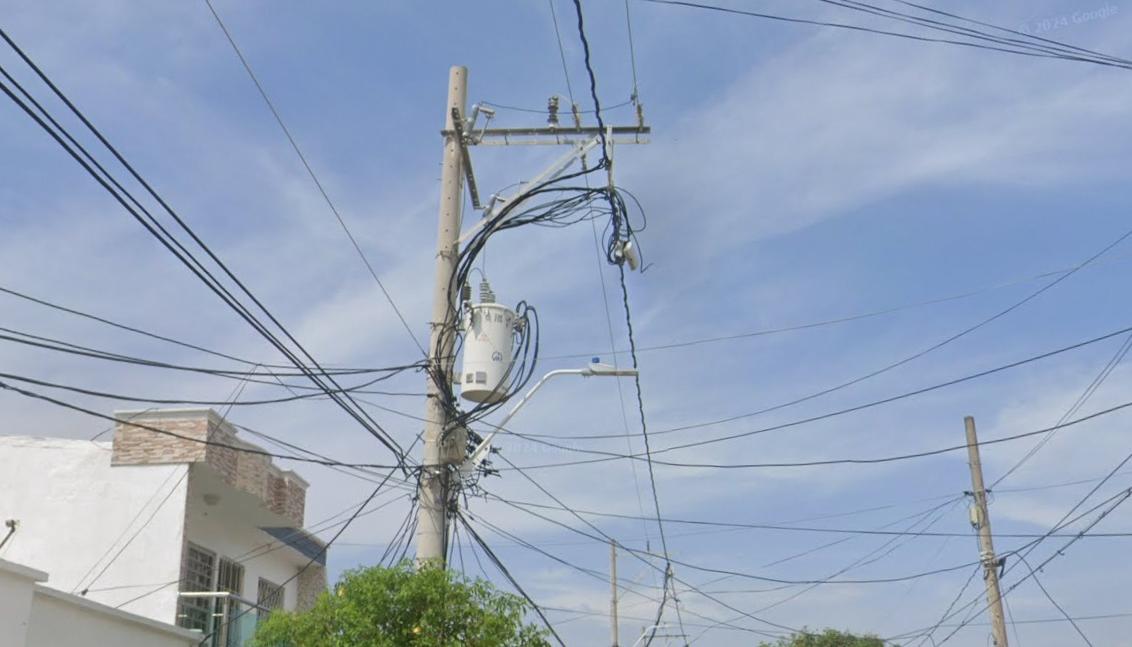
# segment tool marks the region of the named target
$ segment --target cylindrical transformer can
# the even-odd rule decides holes
[[[481,403],[495,403],[505,399],[507,383],[513,363],[513,351],[516,314],[509,307],[494,303],[481,303],[470,306],[464,325],[464,339],[462,351],[462,369],[459,376],[459,381],[462,387],[461,396],[468,400]]]

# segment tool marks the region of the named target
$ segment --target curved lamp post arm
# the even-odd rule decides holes
[[[622,369],[595,362],[586,368],[578,369],[560,369],[548,372],[530,389],[521,398],[499,423],[491,425],[495,428],[482,440],[461,465],[461,472],[467,474],[479,466],[485,459],[490,452],[492,441],[499,431],[504,429],[507,424],[516,414],[546,382],[555,377],[566,375],[579,375],[584,377],[599,376],[613,377],[636,376],[639,372],[634,369]]]

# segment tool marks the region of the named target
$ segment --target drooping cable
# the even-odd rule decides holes
[[[672,564],[664,529],[648,434],[637,358],[623,262],[617,264],[618,268],[630,348],[639,416],[649,478],[663,554],[666,562],[663,584],[666,591],[671,587],[674,606],[682,634],[686,634],[672,576]],[[597,87],[596,75],[591,60],[591,50],[586,34],[581,0],[574,0],[579,39],[583,47],[584,61],[601,142],[603,166],[611,172],[612,161],[609,157],[609,144],[606,140],[605,129]],[[618,197],[611,191],[607,195],[612,218],[611,225],[613,245],[621,241],[621,227],[627,228],[625,241],[632,231],[626,222],[622,223],[618,217],[618,213],[626,213],[623,205],[618,204]],[[657,627],[663,615],[664,608],[662,604],[645,646],[649,646],[655,637]]]
[[[464,527],[467,533],[480,548],[499,571],[528,603],[541,619],[548,630],[561,646],[565,647],[565,643],[559,635],[541,608],[526,592],[497,556],[469,523],[462,513],[457,511],[456,518]]]
[[[422,355],[427,355],[425,350],[386,287],[382,281],[315,172],[260,81],[229,30],[212,4],[211,0],[205,0],[206,5],[251,80],[299,159],[354,249],[377,285],[404,328]]]
[[[333,401],[403,462],[406,459],[396,443],[375,420],[355,405],[350,405],[349,396],[331,392],[327,384],[341,388],[300,343],[124,157],[46,74],[11,38],[1,27],[0,36],[28,67],[41,79],[51,90],[241,292],[263,313],[294,346],[298,354],[276,337],[250,310],[236,299],[234,295],[146,209],[107,172],[93,156],[57,123],[43,107],[33,98],[0,66],[0,71],[36,108],[39,113],[4,84],[0,83],[0,89],[53,139],[140,224],[235,312],[267,340],[311,380],[326,391]],[[315,367],[313,370],[299,357],[300,354]]]
[[[858,25],[821,20],[791,17],[761,12],[750,11],[684,0],[642,0],[650,3],[699,9],[782,22],[834,28],[886,36],[921,42],[944,44],[1032,57],[1069,60],[1125,69],[1130,69],[1129,65],[1115,62],[1106,58],[1083,55],[1075,55],[1051,53],[1036,47],[1018,46],[997,46],[972,41],[919,35],[874,28]]]

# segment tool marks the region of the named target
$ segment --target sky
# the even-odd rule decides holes
[[[1126,240],[1067,276],[1128,232],[1132,138],[1125,114],[1132,95],[1123,70],[633,1],[629,3],[639,94],[651,133],[649,144],[616,146],[616,182],[639,199],[648,222],[638,239],[648,270],[626,275],[656,486],[684,630],[670,601],[661,631],[701,645],[749,645],[775,626],[838,628],[892,637],[935,624],[953,600],[979,600],[978,548],[962,495],[971,488],[964,450],[887,463],[722,469],[704,465],[868,459],[963,445],[963,416],[974,416],[983,441],[1039,430],[1056,424],[1121,347],[1125,334],[1005,371],[854,412],[763,431],[960,378],[1128,328],[1132,306],[1121,297],[1132,254]],[[204,4],[8,0],[1,23],[319,361],[336,366],[392,366],[416,361],[420,354],[324,202]],[[469,67],[469,101],[497,105],[497,127],[539,126],[539,110],[553,94],[592,108],[572,2],[496,0],[477,3],[345,2],[312,3],[214,0],[220,13],[415,336],[427,336],[448,68]],[[660,552],[653,498],[645,462],[624,460],[556,467],[547,465],[644,449],[633,382],[598,378],[549,384],[508,426],[559,446],[502,436],[495,445],[539,485],[510,469],[480,482],[487,494],[466,500],[474,526],[570,645],[608,643],[608,550],[578,518],[545,505],[630,517],[584,517],[627,548]],[[18,109],[0,101],[0,286],[255,361],[278,363],[282,358],[199,283]],[[1085,643],[1048,598],[1074,617],[1126,614],[1127,538],[1112,537],[1050,538],[1029,554],[1049,598],[1011,552],[1050,529],[1132,450],[1120,410],[1058,431],[1019,469],[997,483],[1044,435],[983,447],[997,551],[1008,554],[1005,583],[1013,643],[1039,647]],[[502,303],[531,302],[541,315],[541,372],[583,366],[591,355],[625,364],[628,341],[617,271],[598,258],[591,226],[523,228],[492,237],[482,267]],[[226,400],[236,382],[76,358],[6,343],[0,349],[6,373],[155,398]],[[1132,6],[1053,0],[932,6],[1125,57]],[[229,420],[337,458],[386,463],[389,452],[329,401],[233,407]],[[3,327],[180,364],[217,366],[221,360],[0,295]],[[629,101],[634,78],[623,2],[583,2],[598,94],[604,107]],[[329,554],[330,575],[377,561],[409,510],[404,490],[390,490],[388,506],[353,523]],[[537,174],[564,151],[551,147],[480,147],[471,151],[481,194],[503,193]],[[90,438],[108,422],[3,392],[3,433]],[[632,644],[656,614],[660,563],[621,552],[621,644]],[[401,395],[367,395],[373,416],[405,447],[420,430],[425,376],[411,372],[386,384]],[[309,482],[307,520],[321,520],[365,499],[371,485],[336,470],[295,466]],[[737,8],[891,28],[891,23],[819,2],[733,0]],[[1075,415],[1090,415],[1124,403],[1132,372],[1119,363]],[[1080,620],[1092,644],[1132,645],[1131,616]],[[952,534],[914,537],[697,526],[675,520]],[[946,644],[989,645],[988,616],[980,612]],[[5,48],[0,63],[46,102],[48,94]],[[1132,508],[1119,506],[1093,529],[1098,533],[1130,530]],[[1131,485],[1120,469],[1082,507],[1085,511]],[[453,561],[470,576],[483,576],[464,533]],[[67,400],[107,413],[137,404],[65,394]],[[607,124],[632,124],[631,106],[602,111]],[[897,581],[781,585],[757,579]],[[249,384],[242,398],[278,397],[280,388]],[[550,6],[557,11],[566,70],[560,57]],[[483,560],[486,576],[506,590],[508,583]],[[1083,530],[1103,507],[1065,531]],[[720,336],[729,340],[653,349]],[[756,432],[689,448],[682,444]]]

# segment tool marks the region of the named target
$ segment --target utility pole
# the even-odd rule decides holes
[[[987,596],[992,622],[992,632],[995,647],[1008,647],[1002,599],[998,576],[998,564],[994,550],[988,509],[974,418],[967,415],[964,419],[974,502],[972,521],[979,533],[980,558],[983,565]]]
[[[619,647],[618,595],[617,574],[617,560],[616,543],[611,538],[610,543],[610,571],[611,593],[611,623],[612,647]]]
[[[443,376],[450,376],[453,364],[455,313],[449,289],[451,279],[456,271],[460,230],[464,166],[463,146],[454,114],[461,116],[465,114],[468,70],[460,65],[450,68],[444,135],[445,140],[441,182],[435,275],[428,355],[429,372],[427,390],[422,468],[419,479],[418,522],[416,535],[418,563],[430,562],[443,568],[446,559],[448,505],[451,474],[450,466],[462,462],[465,448],[461,433],[449,429],[452,403],[445,400],[452,387],[436,383]]]
[[[481,205],[471,162],[470,149],[475,146],[547,145],[572,147],[572,151],[542,175],[538,181],[550,180],[561,175],[569,164],[596,146],[602,133],[610,144],[616,136],[624,144],[645,144],[651,131],[644,123],[639,107],[637,125],[608,127],[604,130],[576,122],[573,127],[559,127],[556,117],[549,119],[547,127],[499,128],[487,127],[495,112],[487,106],[474,106],[470,116],[466,110],[468,69],[460,65],[450,69],[444,128],[441,132],[444,139],[435,275],[428,355],[429,374],[423,438],[423,457],[418,487],[417,562],[445,566],[449,508],[460,467],[467,457],[467,429],[453,427],[452,413],[457,403],[445,400],[451,392],[451,385],[435,382],[442,377],[450,379],[453,373],[457,320],[450,285],[457,268],[461,239],[463,191],[466,182],[473,209],[489,211],[496,203],[497,195],[489,205]],[[591,366],[588,375],[613,374],[606,371],[597,373]],[[487,118],[481,127],[476,125],[478,117]]]

